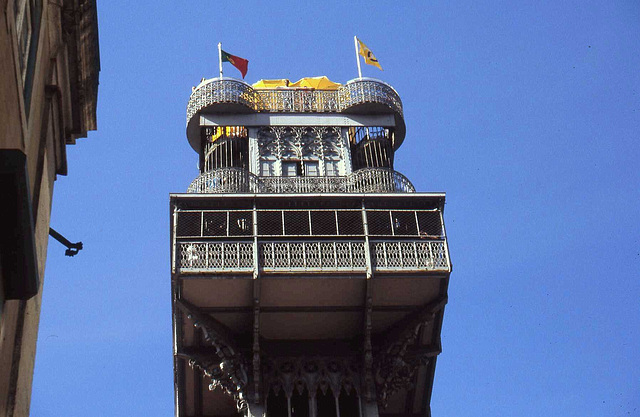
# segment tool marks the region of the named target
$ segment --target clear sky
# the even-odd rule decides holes
[[[438,358],[432,402],[433,417],[498,416],[640,416],[640,145],[640,1],[394,1],[342,2],[138,1],[98,0],[101,64],[97,130],[68,149],[69,175],[56,181],[51,226],[73,241],[81,240],[86,248],[73,258],[64,257],[64,248],[52,239],[49,248],[32,400],[32,416],[173,416],[173,387],[169,252],[169,192],[184,192],[197,173],[197,157],[185,138],[185,109],[191,89],[201,78],[218,76],[217,45],[250,61],[246,81],[322,75],[343,83],[357,76],[352,35],[358,35],[375,53],[385,71],[363,65],[363,75],[382,79],[395,87],[403,100],[408,137],[396,155],[395,169],[406,175],[420,191],[447,191],[445,218],[453,266],[442,334],[443,353]],[[225,76],[241,77],[236,69],[225,63]]]

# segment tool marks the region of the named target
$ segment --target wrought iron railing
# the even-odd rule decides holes
[[[258,241],[258,268],[265,272],[338,272],[345,271],[362,272],[366,270],[366,249],[365,242],[361,240],[341,241],[326,240],[318,241],[307,240],[303,241]],[[438,240],[376,240],[371,242],[370,249],[373,270],[382,272],[397,271],[449,271],[450,265],[444,238]],[[178,268],[184,273],[229,272],[249,272],[254,271],[253,242],[226,242],[180,241],[176,247]]]
[[[261,192],[260,183],[258,177],[246,170],[241,168],[221,168],[200,174],[188,187],[187,193],[256,193]]]
[[[191,94],[187,108],[187,124],[196,113],[204,108],[214,104],[238,104],[257,112],[340,112],[360,104],[373,103],[384,105],[401,116],[403,115],[402,104],[400,97],[392,87],[382,81],[366,78],[353,80],[335,90],[282,89],[270,90],[255,90],[248,84],[241,81],[229,78],[214,78],[197,87]]]
[[[411,182],[402,174],[391,169],[383,168],[364,168],[356,171],[348,176],[298,177],[258,177],[246,170],[239,168],[221,168],[199,175],[188,187],[187,193],[346,193],[414,193],[415,189]]]
[[[367,78],[352,80],[338,90],[340,97],[340,102],[342,110],[356,105],[367,103],[377,103],[385,105],[401,116],[403,115],[402,103],[399,96],[393,87],[381,81]]]
[[[449,270],[449,263],[444,240],[421,240],[419,241],[380,241],[372,242],[372,262],[375,270],[391,270],[414,269],[437,270]]]
[[[180,269],[184,271],[214,271],[243,272],[250,271],[254,268],[253,251],[253,243],[248,242],[180,242],[175,249],[178,253],[178,260]]]
[[[253,88],[245,82],[229,78],[217,78],[211,80],[206,83],[201,85],[193,91],[190,97],[187,108],[187,122],[200,110],[210,105],[225,103],[240,104],[252,109],[256,109],[256,97]]]
[[[322,271],[339,271],[343,270],[356,271],[362,271],[366,270],[365,247],[364,241],[301,241],[293,242],[260,242],[260,260],[261,266],[264,271]]]

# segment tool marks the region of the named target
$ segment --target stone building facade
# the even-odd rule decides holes
[[[0,416],[27,416],[29,411],[43,280],[50,226],[51,203],[56,176],[67,174],[66,145],[75,143],[76,139],[86,137],[88,131],[96,129],[96,113],[99,64],[96,0],[0,0],[0,286]]]

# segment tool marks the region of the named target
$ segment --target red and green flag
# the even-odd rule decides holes
[[[221,49],[221,61],[230,63],[240,71],[244,80],[244,78],[248,69],[248,63],[249,61],[245,59],[228,53]]]

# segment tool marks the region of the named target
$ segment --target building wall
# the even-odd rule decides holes
[[[7,281],[16,277],[6,273],[6,268],[0,268],[0,361],[0,416],[28,416],[29,410],[43,282],[49,236],[49,228],[54,182],[58,174],[66,175],[66,161],[65,146],[79,137],[85,137],[87,130],[95,130],[95,114],[97,91],[97,76],[99,69],[95,1],[63,0],[52,2],[45,0],[0,0],[0,153],[7,150],[17,150],[26,156],[26,191],[8,196],[13,199],[26,201],[32,212],[32,237],[35,249],[35,269],[39,282],[37,293],[31,296],[9,296],[5,290]],[[31,25],[31,42],[38,42],[29,60],[33,69],[30,75],[31,96],[28,100],[23,80],[15,11],[17,5],[31,7],[31,11],[40,10],[36,25],[40,27],[36,32]],[[0,250],[0,265],[5,265],[12,252]],[[81,22],[90,22],[83,28],[79,27]],[[18,230],[17,234],[24,237],[24,230]],[[7,158],[0,160],[0,164],[7,164]],[[3,176],[3,181],[11,177]]]

